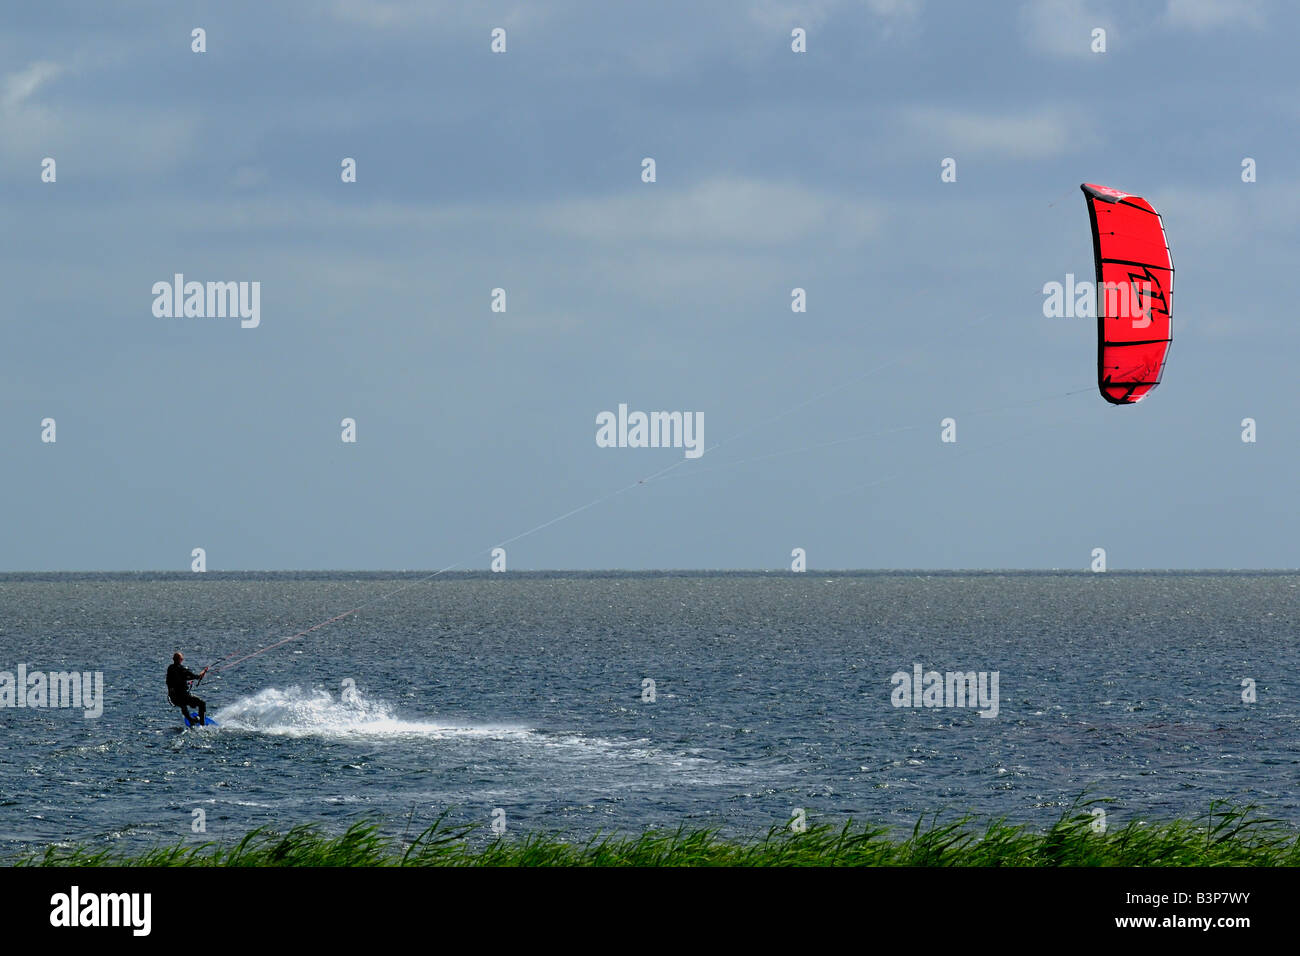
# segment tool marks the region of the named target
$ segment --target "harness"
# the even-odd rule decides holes
[[[187,705],[176,699],[176,691],[171,685],[167,685],[167,695],[169,702],[174,706],[185,708]],[[188,696],[192,694],[193,681],[186,682],[186,695]]]

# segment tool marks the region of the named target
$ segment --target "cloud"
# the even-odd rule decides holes
[[[554,232],[599,242],[652,241],[770,245],[800,242],[821,237],[850,244],[876,235],[882,215],[874,206],[796,185],[752,179],[717,178],[684,190],[673,191],[657,185],[646,185],[633,195],[563,201],[543,211],[541,219]]]
[[[399,28],[421,23],[435,22],[442,16],[453,12],[448,4],[430,1],[422,3],[411,0],[335,0],[330,10],[337,19],[378,29]]]
[[[158,172],[173,169],[192,153],[200,123],[195,116],[175,111],[156,113],[131,108],[109,109],[77,108],[56,111],[28,107],[4,113],[4,136],[0,138],[0,155],[15,161],[28,161],[35,155],[52,157],[59,161],[61,179],[67,168],[79,168],[82,177],[99,178],[127,173]],[[96,149],[96,143],[114,143],[113,149]],[[130,136],[122,136],[123,129],[132,131]]]
[[[413,26],[436,25],[442,27],[466,28],[480,26],[485,37],[490,29],[497,26],[518,27],[555,14],[564,4],[557,0],[551,0],[545,5],[519,2],[500,4],[484,11],[479,4],[468,4],[460,0],[335,0],[330,9],[336,19],[381,30],[399,30]]]
[[[3,91],[0,95],[0,105],[7,111],[21,107],[40,87],[63,73],[63,68],[56,63],[48,61],[37,61],[24,70],[6,75],[2,85]]]
[[[760,247],[801,251],[816,248],[851,247],[879,236],[887,216],[884,205],[788,182],[719,177],[682,189],[652,183],[611,195],[568,197],[536,201],[403,202],[379,201],[361,204],[333,199],[247,194],[240,197],[164,198],[144,208],[137,199],[105,201],[92,207],[62,210],[69,220],[109,226],[128,212],[141,219],[163,218],[172,225],[167,242],[196,236],[244,250],[280,245],[286,223],[329,246],[333,240],[351,249],[356,236],[371,233],[403,248],[435,248],[453,238],[463,254],[498,253],[502,234],[514,235],[521,247],[547,254],[560,240],[595,244],[602,249],[637,244],[698,259],[705,244],[716,253],[728,248],[741,255]],[[57,215],[49,221],[64,229]]]
[[[936,148],[959,159],[963,156],[990,156],[1017,159],[1034,159],[1058,155],[1065,151],[1071,137],[1078,135],[1078,124],[1068,124],[1060,111],[1040,111],[1017,115],[978,114],[947,109],[922,107],[907,109],[903,115],[905,124],[912,128],[913,136],[931,141]]]
[[[249,189],[267,185],[270,181],[269,171],[263,166],[245,165],[235,169],[231,175],[230,180],[231,186],[237,189]]]
[[[1034,0],[1021,8],[1020,20],[1027,44],[1038,52],[1060,56],[1091,57],[1091,34],[1094,29],[1100,27],[1106,29],[1109,36],[1114,24],[1109,16],[1091,11],[1084,0]]]
[[[1259,29],[1265,25],[1265,15],[1263,5],[1255,0],[1168,0],[1165,18],[1171,25],[1201,31],[1221,26],[1242,26]]]
[[[764,30],[786,29],[796,26],[812,29],[819,28],[844,8],[852,9],[860,4],[839,0],[762,0],[749,8],[750,18]],[[909,20],[919,17],[923,0],[867,0],[866,7],[875,16],[886,21]]]
[[[0,155],[10,159],[30,159],[30,153],[40,149],[43,155],[51,154],[47,144],[56,139],[62,127],[57,114],[32,99],[38,90],[63,72],[63,68],[54,62],[38,61],[23,70],[8,74],[0,82],[0,118],[3,122],[4,134],[0,139]]]
[[[1156,190],[1148,196],[1164,217],[1167,230],[1176,230],[1180,243],[1198,242],[1208,249],[1232,247],[1253,249],[1258,256],[1274,255],[1291,256],[1291,247],[1281,244],[1294,235],[1296,222],[1300,220],[1300,181],[1282,181],[1265,186],[1238,183],[1228,186],[1173,186]]]
[[[19,162],[30,161],[34,156],[50,156],[80,168],[84,177],[121,172],[154,172],[171,167],[189,152],[199,122],[194,117],[170,111],[163,113],[144,111],[133,106],[95,107],[48,107],[39,102],[38,92],[59,76],[80,72],[49,61],[37,61],[21,71],[8,74],[0,81],[0,115],[5,133],[0,138],[0,156]],[[112,142],[112,150],[97,149],[94,144]],[[122,130],[131,130],[131,136],[122,136]]]
[[[867,7],[878,16],[888,18],[914,18],[919,15],[923,0],[867,0]]]

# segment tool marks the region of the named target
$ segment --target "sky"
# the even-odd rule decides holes
[[[192,570],[200,548],[206,570],[488,568],[493,546],[504,545],[507,569],[790,569],[800,548],[808,568],[1090,568],[1103,548],[1107,568],[1297,568],[1300,331],[1291,307],[1300,291],[1300,121],[1293,48],[1300,12],[1288,4],[1240,0],[957,2],[894,0],[724,3],[474,2],[50,2],[8,7],[0,19],[0,491],[0,570]],[[1096,320],[1044,316],[1044,284],[1094,278],[1084,181],[1144,196],[1161,212],[1175,265],[1174,338],[1162,384],[1137,406],[1111,407],[1096,391]],[[597,416],[620,407],[702,417],[705,452],[598,445]],[[259,319],[159,315],[154,288],[180,272],[187,281],[259,283]]]

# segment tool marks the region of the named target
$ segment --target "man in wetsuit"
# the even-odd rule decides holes
[[[179,651],[173,654],[173,663],[167,668],[166,677],[169,701],[181,708],[188,726],[189,720],[188,708],[195,705],[198,709],[197,726],[203,726],[205,722],[206,706],[205,702],[190,693],[188,682],[201,679],[207,672],[207,666],[197,675],[183,666],[184,657]]]

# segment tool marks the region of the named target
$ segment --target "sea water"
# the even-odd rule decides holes
[[[102,673],[102,714],[53,705],[0,707],[0,855],[67,841],[137,849],[184,840],[236,839],[253,826],[315,823],[334,833],[360,818],[378,819],[394,836],[417,831],[445,811],[450,821],[574,835],[707,825],[738,835],[761,833],[802,809],[810,820],[858,820],[909,829],[923,813],[973,814],[1047,826],[1082,795],[1103,800],[1111,825],[1204,813],[1215,799],[1254,804],[1300,825],[1300,576],[1293,573],[513,573],[503,574],[204,574],[0,574],[0,671]],[[359,612],[209,677],[196,688],[221,727],[186,732],[164,692],[164,670],[177,649],[191,667],[258,649],[359,605]],[[996,677],[996,715],[949,694],[952,675]],[[940,689],[927,697],[921,679],[934,674]]]

